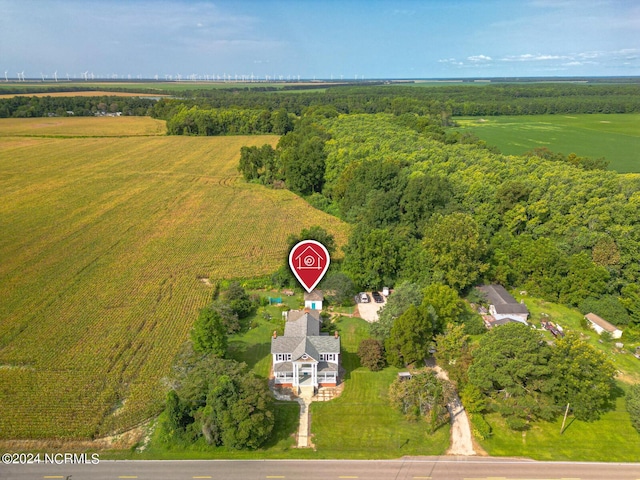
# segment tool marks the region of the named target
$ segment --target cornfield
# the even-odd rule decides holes
[[[90,438],[125,430],[158,413],[166,393],[165,379],[178,348],[186,340],[198,310],[210,300],[211,289],[198,279],[238,278],[264,275],[276,269],[285,253],[287,235],[318,224],[333,232],[339,244],[346,242],[347,225],[317,210],[286,190],[272,190],[242,182],[236,169],[241,145],[276,144],[275,136],[231,137],[171,137],[154,134],[157,121],[145,118],[127,119],[126,136],[118,119],[103,124],[102,136],[96,136],[95,119],[78,119],[48,127],[43,137],[37,126],[48,119],[23,120],[0,120],[0,367],[0,438]]]

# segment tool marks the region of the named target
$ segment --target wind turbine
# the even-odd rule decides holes
[[[86,71],[82,74],[85,80],[85,83],[88,79],[88,73],[90,72]]]
[[[5,81],[8,82],[8,75],[7,77],[8,71],[5,71]]]
[[[24,71],[21,72],[22,80],[24,83],[25,79]]]
[[[55,71],[54,74],[54,78],[56,83],[58,82],[57,75],[57,71]]]
[[[69,83],[70,80],[69,75],[70,74],[66,73],[67,80]]]

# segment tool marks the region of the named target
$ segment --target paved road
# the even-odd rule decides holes
[[[623,464],[556,462],[540,462],[512,459],[453,457],[418,457],[389,461],[301,461],[295,460],[285,461],[102,461],[97,465],[0,465],[0,478],[4,480],[21,480],[64,479],[71,475],[70,480],[112,480],[127,479],[184,480],[201,479],[224,480],[333,480],[350,479],[373,480],[509,480],[513,479],[560,480],[576,479],[589,480],[640,480],[640,464]]]

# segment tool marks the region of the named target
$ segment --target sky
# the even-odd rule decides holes
[[[84,71],[101,78],[148,78],[229,77],[329,79],[514,77],[547,76],[640,76],[640,0],[219,0],[0,0],[0,79],[17,77],[20,71],[27,78],[81,77]]]

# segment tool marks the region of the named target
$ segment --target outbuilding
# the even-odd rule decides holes
[[[599,334],[601,334],[605,331],[610,332],[612,339],[619,339],[622,335],[622,331],[615,326],[610,323],[597,315],[593,313],[589,313],[584,316],[590,324],[593,329]]]

